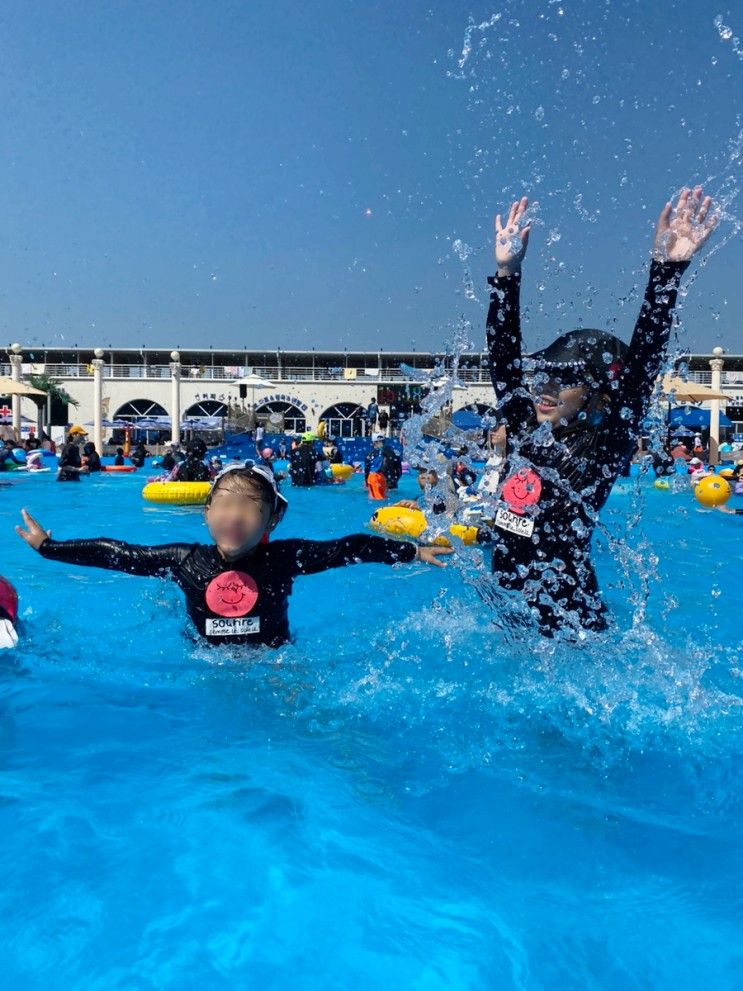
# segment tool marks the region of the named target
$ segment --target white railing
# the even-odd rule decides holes
[[[330,381],[372,385],[381,382],[404,382],[409,380],[400,370],[395,368],[373,369],[353,367],[323,367],[301,366],[296,367],[252,366],[251,373],[273,382],[303,382]],[[171,378],[170,365],[148,365],[138,364],[105,364],[101,372],[106,379],[162,380]],[[199,381],[218,381],[226,383],[234,383],[244,375],[242,368],[237,374],[232,366],[191,366],[181,365],[182,380]],[[90,364],[54,364],[37,365],[38,371],[55,379],[92,378],[93,370]],[[459,368],[459,381],[473,384],[490,382],[487,367]],[[0,374],[10,375],[10,367],[0,365]],[[418,369],[422,372],[432,372],[433,368]]]
[[[283,367],[275,366],[251,366],[248,372],[278,384],[290,382],[341,382],[368,385],[390,382],[403,383],[410,380],[397,368],[372,369],[355,367],[330,367],[309,366]],[[170,378],[170,366],[138,363],[125,364],[105,364],[102,370],[104,378],[123,380],[164,380]],[[193,366],[181,365],[182,380],[234,383],[246,373],[245,369],[232,366]],[[34,366],[36,370],[55,379],[92,378],[92,366],[85,363],[69,364],[47,363]],[[490,378],[484,357],[480,366],[458,369],[459,380],[466,384],[489,384]],[[721,382],[723,386],[743,388],[743,371],[721,371]],[[687,378],[693,383],[711,385],[712,371],[691,371]],[[11,376],[10,364],[0,364],[0,376]],[[433,367],[416,369],[423,373],[431,373]]]
[[[723,371],[721,373],[721,384],[726,385],[737,385],[743,388],[743,372],[735,371]],[[689,381],[699,384],[707,385],[711,385],[712,381],[712,371],[695,371],[688,374]]]

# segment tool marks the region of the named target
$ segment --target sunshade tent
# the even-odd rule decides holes
[[[728,400],[732,397],[704,385],[689,381],[685,381],[678,377],[666,375],[662,383],[662,391],[673,398],[676,402],[685,403],[692,403],[716,400]]]
[[[186,429],[206,431],[216,431],[220,430],[224,419],[220,417],[188,417],[181,422],[181,429]]]
[[[101,419],[101,427],[108,429],[121,429],[132,426],[131,425],[130,421],[120,420]],[[85,426],[94,426],[94,421],[86,421]]]
[[[0,377],[0,396],[10,396],[14,395],[23,396],[47,396],[46,392],[31,386],[23,382],[16,381],[8,377]]]

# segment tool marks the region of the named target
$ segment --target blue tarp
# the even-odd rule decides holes
[[[462,409],[452,414],[451,421],[453,425],[462,430],[466,430],[483,429],[483,421],[481,416],[472,410],[466,409]]]
[[[710,410],[696,407],[682,406],[671,410],[670,416],[668,421],[670,426],[680,426],[695,430],[709,429],[710,423]],[[719,415],[719,425],[722,427],[728,427],[732,425],[730,420],[725,413],[721,411]]]

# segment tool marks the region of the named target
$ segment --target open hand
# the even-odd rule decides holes
[[[444,562],[438,560],[438,556],[449,555],[453,553],[452,547],[434,546],[427,546],[419,545],[417,549],[416,559],[433,566],[442,567],[446,566]]]
[[[45,540],[51,537],[51,531],[44,530],[38,522],[23,508],[21,513],[26,529],[21,526],[16,526],[16,533],[34,549],[38,551]]]
[[[416,500],[400,500],[396,503],[393,504],[394,506],[414,510],[419,510],[420,506]]]
[[[659,261],[677,262],[690,260],[709,238],[719,219],[717,213],[709,214],[713,202],[710,196],[703,197],[703,191],[700,185],[691,190],[685,187],[680,194],[675,210],[672,202],[668,202],[660,214],[656,228],[653,250],[653,257]]]
[[[503,276],[511,275],[520,271],[522,261],[526,252],[530,230],[530,225],[520,226],[528,206],[528,197],[522,197],[520,201],[516,201],[512,204],[505,226],[502,224],[501,215],[497,215],[495,221],[495,253],[498,275]]]

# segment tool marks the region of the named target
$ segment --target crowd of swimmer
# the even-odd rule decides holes
[[[613,484],[632,459],[658,374],[666,359],[678,287],[684,271],[712,233],[717,221],[710,198],[699,188],[682,190],[675,205],[668,201],[659,216],[653,241],[647,288],[629,346],[607,332],[583,329],[569,331],[524,362],[520,320],[520,282],[530,234],[526,197],[513,203],[504,222],[499,214],[495,222],[495,264],[486,334],[495,403],[495,437],[501,448],[486,466],[483,488],[491,503],[485,531],[491,548],[494,582],[526,603],[536,628],[549,637],[558,632],[582,636],[607,629],[608,618],[590,557],[591,535]],[[363,534],[327,541],[270,539],[288,507],[265,451],[263,461],[217,469],[204,513],[212,544],[178,543],[149,547],[108,539],[57,541],[26,510],[17,532],[27,544],[48,560],[171,578],[184,590],[188,614],[197,633],[212,643],[278,646],[290,640],[288,601],[294,578],[357,563],[403,564],[417,560],[441,567],[452,547],[428,546]],[[295,485],[318,475],[314,443],[303,437],[289,453],[289,473]],[[390,488],[396,484],[393,449],[378,435],[366,464],[367,480],[379,474]],[[172,451],[174,479],[194,480],[193,471],[209,474],[209,467],[192,447],[180,463]],[[430,466],[419,477],[424,489],[440,481]]]

